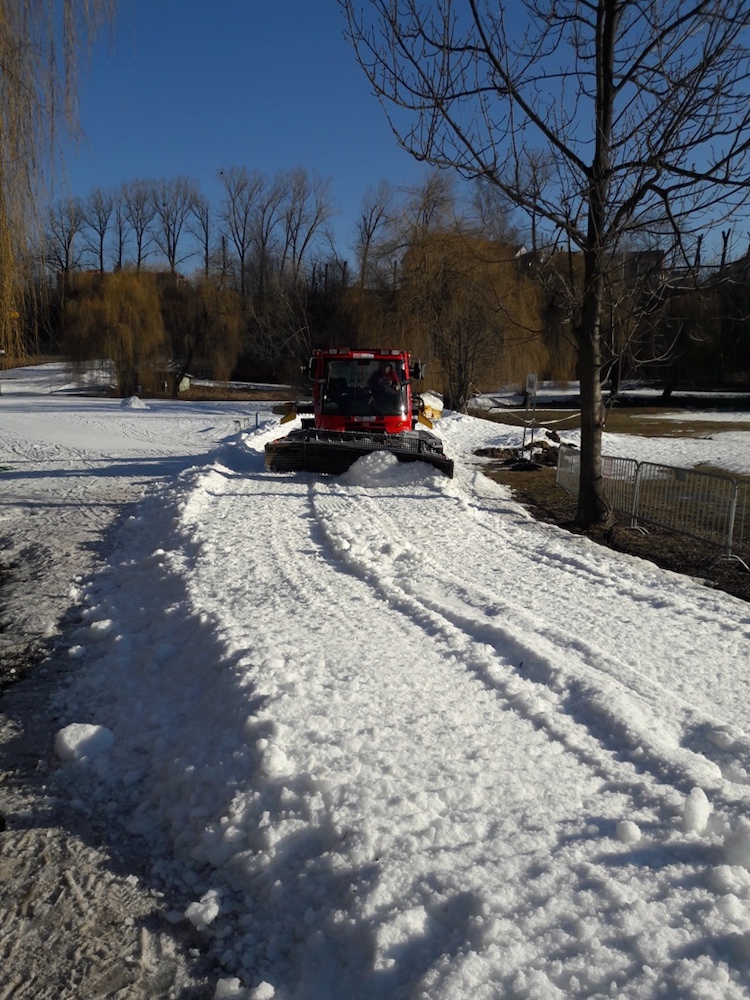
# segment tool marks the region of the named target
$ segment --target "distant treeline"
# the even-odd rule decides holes
[[[298,381],[300,368],[313,347],[330,345],[405,347],[428,362],[428,385],[444,393],[449,407],[464,410],[473,392],[525,380],[527,372],[566,381],[576,378],[576,354],[572,333],[581,296],[582,265],[578,255],[535,244],[514,227],[509,206],[479,182],[462,190],[460,199],[447,173],[432,173],[417,190],[400,191],[385,183],[366,191],[356,226],[353,265],[335,249],[329,228],[333,212],[328,184],[300,169],[269,178],[240,167],[221,172],[223,198],[213,209],[190,178],[132,182],[113,192],[95,191],[86,199],[60,202],[52,208],[19,317],[28,353],[62,351],[78,359],[107,357],[116,363],[119,392],[177,389],[185,373],[218,379]],[[676,275],[657,249],[634,245],[611,257],[603,311],[604,379],[616,390],[624,376],[661,381],[666,388],[749,383],[750,375],[748,259]]]

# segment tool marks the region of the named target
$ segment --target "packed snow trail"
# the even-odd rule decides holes
[[[727,797],[745,799],[745,788],[734,789],[722,781],[720,744],[732,744],[725,775],[742,787],[750,781],[750,743],[737,731],[733,740],[726,733],[746,721],[750,679],[734,669],[750,639],[750,616],[744,603],[735,601],[733,612],[719,613],[727,603],[696,584],[692,589],[684,580],[674,597],[664,588],[665,574],[644,561],[629,560],[614,573],[606,551],[582,539],[577,539],[529,521],[509,504],[500,518],[497,500],[487,508],[480,499],[487,480],[479,475],[463,485],[463,494],[478,488],[481,493],[468,506],[459,493],[454,504],[443,504],[439,518],[432,518],[428,544],[415,546],[409,539],[419,537],[423,503],[377,488],[377,478],[370,478],[358,499],[355,524],[347,524],[346,506],[336,485],[319,484],[315,488],[333,546],[341,550],[342,558],[383,590],[390,600],[401,600],[412,617],[421,609],[440,616],[474,641],[478,639],[503,652],[515,678],[511,682],[486,661],[464,657],[489,684],[503,684],[506,696],[525,700],[532,715],[541,695],[543,712],[549,711],[551,696],[562,717],[556,723],[559,735],[573,719],[594,731],[600,740],[611,734],[616,752],[635,754],[640,767],[653,766],[659,775],[670,769],[674,780],[720,789]],[[731,670],[733,683],[705,689],[705,677],[693,669],[696,658],[716,661],[718,680]],[[667,640],[670,660],[663,663],[651,653]],[[487,559],[488,536],[495,558]],[[614,601],[619,611],[616,619],[610,613]],[[449,496],[452,486],[437,482]]]
[[[540,790],[537,768],[549,742],[518,720],[498,706],[495,696],[469,675],[456,671],[455,645],[425,622],[415,622],[336,564],[308,499],[308,478],[266,477],[259,505],[258,480],[216,471],[202,483],[214,515],[231,537],[252,523],[252,542],[243,556],[245,588],[229,588],[231,602],[223,605],[222,618],[239,623],[251,615],[255,654],[262,663],[252,674],[263,709],[253,721],[262,726],[260,769],[283,796],[237,797],[227,807],[239,829],[265,828],[259,855],[237,863],[234,870],[251,892],[270,882],[271,893],[254,902],[251,938],[262,943],[272,934],[284,954],[299,940],[290,983],[276,982],[301,996],[395,996],[418,985],[438,996],[439,980],[452,975],[446,968],[431,986],[430,967],[483,937],[487,923],[498,916],[485,900],[505,895],[507,881],[521,881],[531,859],[549,854],[562,828],[574,835],[583,795],[594,798],[600,782],[554,750],[556,777]],[[215,556],[210,535],[200,528],[205,504],[195,497],[184,515],[193,522],[209,567],[196,566],[200,603],[212,613],[211,598],[223,577],[226,594],[226,561]],[[526,801],[539,792],[560,822],[548,829],[503,823],[505,796]],[[504,745],[501,793],[492,763],[497,753],[500,726]],[[520,856],[512,846],[513,834],[522,836],[526,848]],[[215,845],[210,837],[204,859],[211,862]],[[276,567],[275,581],[263,579],[269,567]],[[577,788],[573,803],[568,788]]]
[[[67,710],[114,732],[114,748],[89,762],[95,797],[128,810],[130,829],[149,838],[159,876],[195,897],[185,912],[224,971],[220,994],[251,997],[253,987],[280,1000],[539,997],[745,997],[750,949],[750,837],[742,819],[748,805],[746,680],[732,673],[733,698],[705,688],[690,662],[707,662],[728,676],[749,632],[746,605],[534,522],[466,464],[452,482],[420,464],[400,465],[387,453],[369,457],[338,479],[267,473],[262,466],[266,428],[228,447],[151,498],[123,526],[119,561],[89,587],[87,620],[72,653],[87,664],[66,700]]]
[[[0,399],[0,571],[7,565],[28,579],[37,581],[33,605],[10,590],[0,611],[0,659],[15,661],[59,630],[60,603],[75,592],[75,579],[88,570],[94,553],[100,551],[107,527],[127,503],[137,502],[155,481],[171,480],[184,469],[204,462],[219,440],[233,435],[234,420],[248,420],[248,407],[224,403],[185,404],[166,400],[147,405],[138,399],[122,400],[69,395],[74,386],[67,365],[47,365],[2,372]],[[100,377],[95,370],[89,376]]]
[[[18,553],[37,546],[59,593],[68,591],[80,624],[69,636],[67,683],[50,710],[61,726],[46,791],[101,827],[126,825],[152,859],[138,886],[165,896],[166,918],[193,933],[196,951],[215,968],[217,1000],[488,1000],[492,998],[750,998],[750,702],[745,665],[750,618],[744,603],[536,522],[474,468],[473,448],[511,444],[512,430],[450,414],[438,426],[457,468],[452,482],[422,465],[399,465],[388,455],[370,456],[340,478],[269,474],[263,464],[262,444],[280,431],[274,417],[257,413],[258,431],[239,434],[255,411],[243,405],[94,400],[21,390],[35,370],[7,386],[0,397],[3,533]],[[103,566],[95,576],[65,579],[67,550],[90,539]],[[104,539],[100,532],[125,498],[134,502]],[[40,595],[60,604],[40,566]]]

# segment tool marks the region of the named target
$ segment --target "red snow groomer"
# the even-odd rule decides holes
[[[314,351],[308,365],[308,373],[313,385],[312,415],[303,414],[301,407],[287,416],[285,420],[301,415],[302,426],[267,444],[265,450],[266,467],[279,471],[306,471],[337,474],[344,472],[359,458],[375,451],[390,451],[401,461],[419,461],[431,464],[449,477],[453,476],[453,461],[445,456],[441,439],[429,430],[433,423],[420,414],[422,404],[420,396],[413,392],[412,382],[423,377],[422,367],[417,360],[412,364],[409,352],[394,350],[355,350],[340,348]]]

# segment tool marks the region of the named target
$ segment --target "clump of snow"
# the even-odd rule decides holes
[[[264,981],[261,983],[250,992],[250,1000],[273,1000],[276,994],[275,990],[272,985]]]
[[[110,634],[114,627],[114,622],[110,619],[102,619],[92,622],[89,626],[89,638],[94,641],[101,640]]]
[[[384,450],[374,452],[357,460],[343,476],[339,477],[341,481],[354,485],[366,487],[393,485],[407,486],[421,484],[434,480],[441,486],[446,479],[445,475],[429,464],[421,462],[400,462],[393,453]]]
[[[238,978],[219,979],[214,995],[215,1000],[274,1000],[276,992],[273,986],[265,980],[253,989],[244,987]]]
[[[243,986],[239,978],[231,977],[232,978],[220,979],[217,983],[214,994],[214,1000],[251,1000],[252,994],[249,989]]]
[[[641,838],[641,831],[639,827],[635,822],[627,820],[617,822],[616,833],[617,839],[622,843],[630,845],[638,842]]]
[[[217,919],[221,909],[221,895],[216,889],[211,889],[202,896],[200,900],[190,904],[185,911],[185,915],[198,931],[203,931]]]
[[[257,742],[256,746],[261,752],[260,770],[265,777],[274,778],[282,777],[289,774],[292,770],[292,766],[283,750],[275,744],[269,744],[267,739],[262,739]]]
[[[149,406],[137,396],[132,396],[123,399],[120,405],[124,409],[141,409],[145,410],[149,409]]]
[[[692,789],[686,798],[683,813],[683,823],[685,831],[700,834],[704,832],[712,809],[711,805],[703,789],[697,787]]]
[[[68,761],[92,760],[104,753],[111,750],[115,742],[114,734],[105,726],[85,723],[71,723],[57,732],[55,740],[55,751],[60,759]]]

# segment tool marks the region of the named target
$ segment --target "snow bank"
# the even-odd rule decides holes
[[[124,409],[140,409],[145,410],[149,409],[147,404],[137,396],[132,396],[123,399],[120,405]]]

